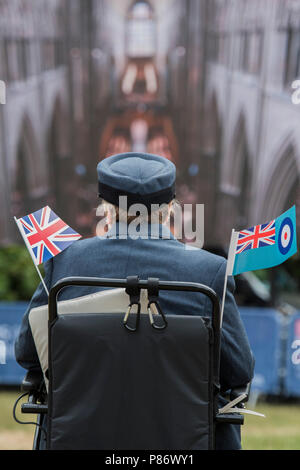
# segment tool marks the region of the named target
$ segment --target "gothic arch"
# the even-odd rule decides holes
[[[215,93],[213,93],[210,98],[207,104],[204,117],[203,138],[203,158],[202,171],[206,168],[206,174],[205,178],[209,181],[210,190],[206,196],[205,203],[208,216],[206,224],[206,231],[205,235],[206,239],[213,240],[215,239],[217,231],[216,222],[219,203],[219,196],[221,176],[222,152],[222,128],[218,103],[217,98]]]
[[[59,211],[64,209],[67,203],[66,197],[70,187],[70,180],[72,182],[73,169],[71,167],[68,137],[69,130],[67,114],[59,96],[55,100],[51,118],[47,134],[48,173],[49,183],[49,206],[51,203],[53,207]]]
[[[128,16],[130,16],[140,18],[150,18],[153,16],[154,12],[153,6],[150,1],[146,0],[136,0],[132,1],[128,8]]]
[[[204,154],[208,155],[220,157],[220,152],[222,137],[222,129],[219,108],[215,92],[213,93],[206,108],[205,114],[204,129],[203,142]]]
[[[235,200],[235,210],[236,218],[235,223],[236,229],[244,227],[247,225],[249,217],[249,210],[251,202],[252,167],[247,135],[246,121],[243,113],[240,113],[233,136],[230,155],[231,157],[227,168],[228,182]]]
[[[236,188],[242,190],[243,177],[243,173],[245,165],[250,169],[249,152],[249,148],[246,127],[246,123],[245,118],[243,113],[241,113],[238,118],[232,140],[231,153],[232,157],[231,158],[229,170],[229,180],[231,185]]]
[[[19,216],[25,214],[28,210],[31,211],[35,209],[38,202],[40,182],[39,168],[40,166],[40,153],[32,124],[28,115],[24,114],[21,123],[19,137],[17,141],[16,152],[16,160],[15,171],[13,176],[12,205],[13,213]]]
[[[277,163],[266,185],[267,189],[264,197],[263,214],[261,214],[267,218],[273,218],[279,215],[294,204],[299,196],[300,172],[297,163],[295,146],[292,139],[287,139],[277,152],[280,156],[276,159]]]

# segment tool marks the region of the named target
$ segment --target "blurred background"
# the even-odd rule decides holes
[[[226,256],[232,227],[238,230],[271,220],[296,203],[298,219],[298,240],[300,232],[300,100],[296,99],[300,76],[300,0],[76,0],[0,0],[0,79],[6,90],[0,108],[0,448],[31,448],[32,428],[12,424],[11,407],[25,371],[15,363],[13,345],[25,308],[39,280],[13,220],[48,205],[67,223],[85,237],[94,236],[96,223],[97,191],[96,164],[109,155],[128,151],[143,151],[164,156],[176,164],[178,173],[177,196],[182,203],[205,204],[205,249]],[[244,430],[244,448],[300,448],[300,260],[297,254],[278,268],[236,276],[236,298],[257,360],[251,396],[252,405],[266,412],[268,420],[249,418]]]

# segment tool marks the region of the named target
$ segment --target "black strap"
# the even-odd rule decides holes
[[[153,303],[158,302],[159,292],[159,279],[157,278],[148,278],[148,300],[149,304]]]
[[[130,299],[130,305],[139,304],[140,300],[140,289],[138,285],[139,280],[138,276],[128,276],[127,279],[127,286],[125,290],[128,295],[129,295]]]
[[[139,281],[138,276],[127,276],[127,286],[125,290],[130,297],[130,301],[127,312],[124,318],[123,323],[126,329],[132,332],[137,331],[139,325],[140,319],[140,312],[141,308],[140,301],[140,289],[138,285]],[[133,327],[128,324],[131,308],[135,303],[138,307],[136,317],[135,326]]]

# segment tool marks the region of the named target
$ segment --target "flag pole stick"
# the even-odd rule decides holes
[[[226,269],[225,278],[224,283],[223,292],[221,308],[220,321],[220,328],[222,328],[223,317],[225,301],[227,286],[227,282],[228,278],[227,267]]]
[[[221,308],[220,323],[220,327],[222,327],[224,309],[225,305],[225,301],[227,288],[228,275],[232,275],[235,257],[236,246],[239,232],[236,232],[233,228],[232,230],[230,242],[230,243],[226,268],[224,284],[222,300]]]
[[[33,258],[31,248],[28,243],[27,239],[24,236],[23,231],[19,224],[19,221],[15,216],[14,219],[16,223],[21,235],[28,250],[30,254],[34,265],[40,278],[43,285],[48,296],[49,298],[49,292],[47,287],[42,276],[40,271]]]

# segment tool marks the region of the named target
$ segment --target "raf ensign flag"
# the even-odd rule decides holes
[[[267,223],[261,224],[239,232],[233,232],[231,240],[228,261],[228,275],[235,275],[243,272],[273,267],[282,263],[297,252],[296,225],[296,213],[295,206],[294,206],[277,218]]]
[[[296,208],[293,206],[279,217],[269,222],[251,227],[251,228],[239,231],[232,230],[231,240],[230,243],[225,278],[221,311],[221,325],[224,309],[228,275],[236,275],[245,272],[273,267],[282,263],[297,252],[296,225]]]

